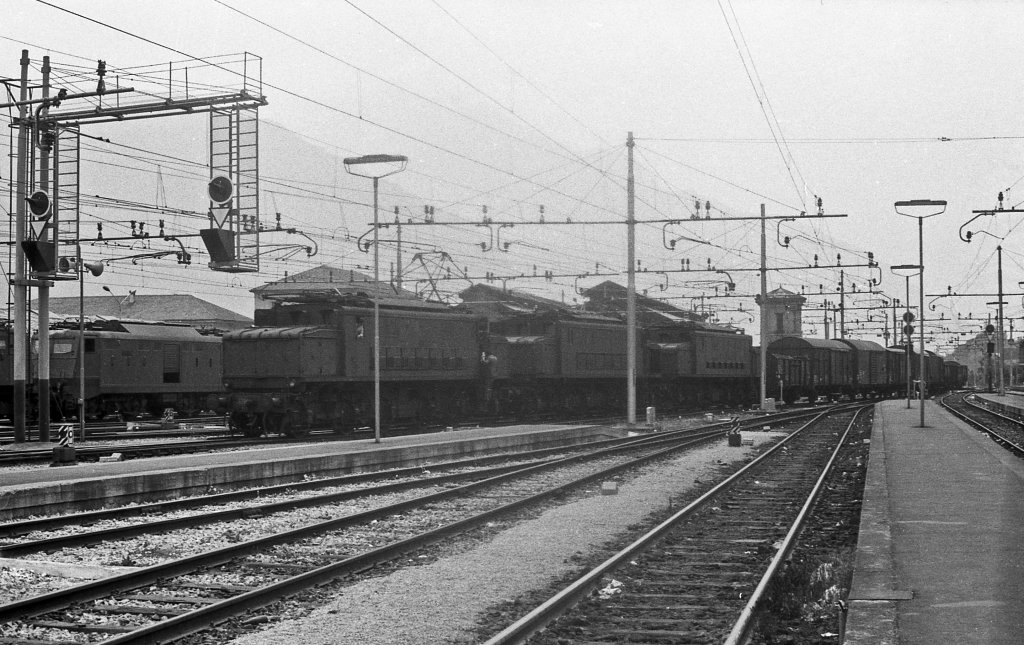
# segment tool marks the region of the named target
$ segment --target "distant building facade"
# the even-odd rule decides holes
[[[807,301],[805,297],[780,287],[766,294],[763,310],[766,319],[764,343],[768,344],[780,338],[789,336],[802,337],[802,306]],[[762,299],[759,294],[755,299],[757,305],[762,306]]]

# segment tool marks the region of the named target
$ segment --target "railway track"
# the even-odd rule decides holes
[[[513,512],[537,506],[562,493],[713,439],[722,440],[722,427],[699,433],[659,433],[593,452],[522,466],[501,474],[482,473],[483,480],[459,485],[455,482],[435,482],[433,491],[354,513],[322,506],[317,512],[329,519],[288,530],[272,529],[270,534],[171,560],[112,577],[0,606],[0,635],[31,634],[52,640],[88,632],[108,643],[168,642],[290,595],[337,578],[357,576],[378,565]]]
[[[172,437],[194,436],[200,431],[157,431],[119,432],[94,436],[88,433],[89,443],[74,444],[77,461],[93,462],[118,452],[122,460],[147,458],[162,456],[199,453],[214,450],[227,450],[272,445],[286,445],[290,443],[301,443],[345,441],[365,439],[367,434],[358,432],[339,435],[328,429],[315,429],[306,436],[298,438],[278,437],[250,438],[225,436],[221,432],[195,440],[153,441],[148,440]],[[52,462],[54,457],[52,445],[37,448],[28,447],[17,450],[0,450],[0,466],[8,465]],[[757,418],[763,423],[775,423],[792,418],[801,418],[818,413],[818,409],[799,409]],[[388,432],[390,437],[427,432],[424,428],[407,427]],[[619,418],[600,418],[581,421],[590,424],[622,422]],[[124,439],[137,440],[141,443],[117,443]],[[503,425],[519,424],[523,421],[507,420]],[[459,427],[474,427],[470,424]]]
[[[19,557],[38,552],[95,544],[107,541],[271,514],[304,507],[321,506],[346,500],[491,477],[515,470],[543,464],[547,460],[573,454],[585,455],[624,447],[677,441],[683,439],[702,440],[721,436],[722,428],[713,427],[709,429],[683,430],[652,436],[609,439],[581,445],[541,449],[510,454],[495,455],[420,466],[318,479],[151,503],[15,521],[0,525],[0,553],[1,557]],[[104,528],[91,528],[101,523]]]
[[[745,643],[752,629],[756,608],[797,541],[803,526],[860,411],[839,412],[814,420],[676,514],[570,584],[511,625],[489,639],[487,645],[519,643],[551,644],[620,642],[665,643]]]
[[[1008,415],[989,408],[986,403],[980,400],[972,392],[957,392],[944,396],[939,403],[953,414],[976,428],[986,433],[994,440],[1008,450],[1020,456],[1024,456],[1024,421],[1017,417]]]

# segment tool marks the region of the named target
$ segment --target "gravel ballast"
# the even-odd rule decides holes
[[[534,519],[523,521],[472,549],[417,567],[408,567],[343,588],[338,595],[305,617],[281,622],[263,631],[235,639],[233,645],[336,645],[355,644],[432,645],[475,642],[476,620],[490,605],[545,586],[580,569],[574,562],[596,550],[652,513],[683,506],[680,498],[702,482],[710,480],[722,465],[746,459],[754,451],[750,446],[730,447],[723,443],[701,448],[645,469],[639,476],[619,483],[616,494],[601,495],[601,484],[591,485],[589,496],[549,510]],[[756,445],[779,437],[774,433],[751,433]]]

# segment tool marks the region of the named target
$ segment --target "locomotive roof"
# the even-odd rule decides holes
[[[309,336],[320,333],[324,335],[336,335],[337,331],[331,328],[320,326],[303,326],[299,327],[265,327],[232,331],[225,334],[225,339],[237,339],[241,338],[250,339],[282,339],[299,338],[305,336]]]
[[[543,336],[509,336],[505,338],[509,344],[539,344],[549,340],[549,337]]]
[[[211,337],[186,324],[177,323],[173,324],[141,321],[131,321],[104,319],[87,322],[86,331],[92,336],[120,336],[126,334],[138,339],[179,340],[197,341]],[[77,336],[78,327],[77,323],[69,326],[55,327],[51,332],[51,336],[55,337],[70,336]]]

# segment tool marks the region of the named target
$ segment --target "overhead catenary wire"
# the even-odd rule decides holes
[[[758,89],[759,77],[755,83],[756,70],[748,48],[745,56],[733,30],[733,23],[736,23],[736,31],[740,30],[739,23],[734,11],[731,23],[720,0],[718,0],[718,4],[749,81],[757,99],[760,108],[763,114],[794,188],[804,207],[803,210],[807,210],[803,192],[800,188],[793,173],[795,164],[791,156],[787,157],[788,148],[785,149],[780,139],[784,139],[781,129],[768,102],[767,93],[762,85]],[[754,68],[753,75],[750,68]],[[750,64],[746,63],[750,59]]]

